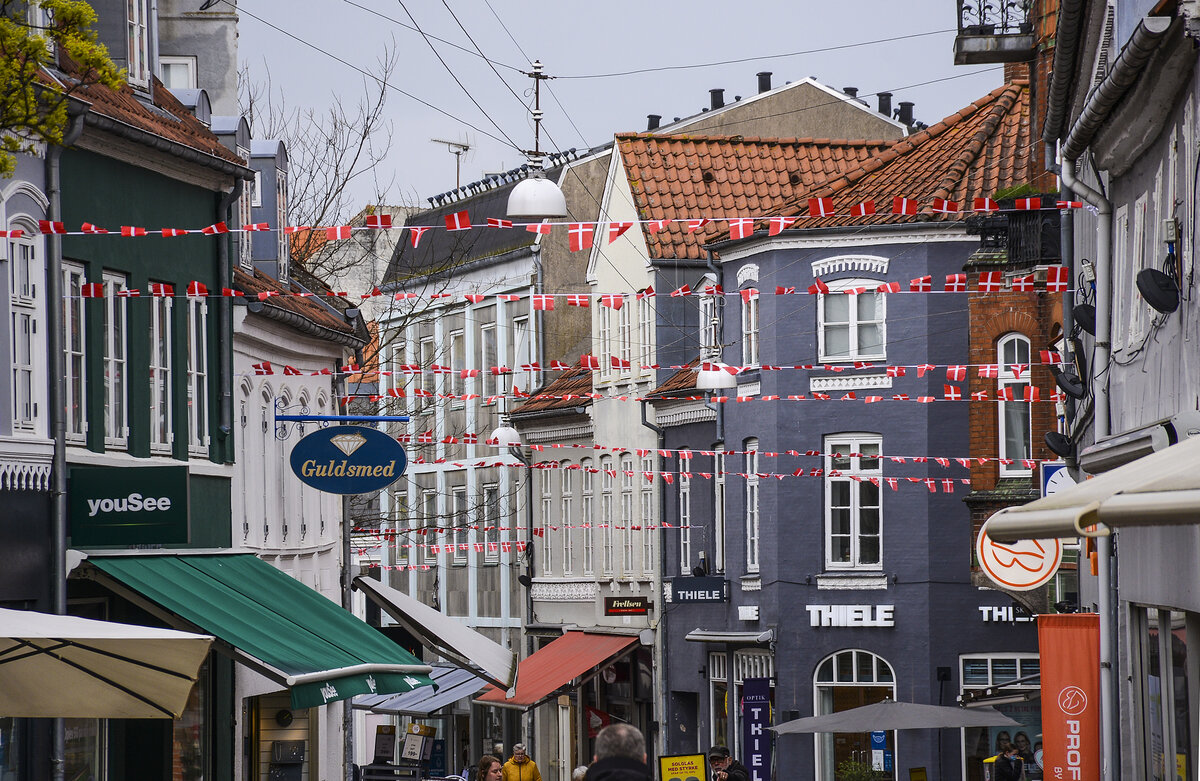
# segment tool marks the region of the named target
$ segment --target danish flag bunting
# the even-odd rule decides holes
[[[973,211],[979,213],[991,213],[999,210],[999,205],[994,199],[985,197],[978,197],[973,199]]]
[[[1040,390],[1037,386],[1026,385],[1023,390],[1023,400],[1027,402],[1036,402],[1040,401]]]
[[[255,375],[273,375],[274,373],[270,362],[264,361],[265,362],[252,364],[252,367]]]
[[[553,296],[549,295],[533,295],[533,309],[547,311],[554,310],[555,301]]]
[[[157,297],[174,297],[174,289],[172,285],[164,283],[149,283],[149,290],[152,296]]]
[[[454,231],[469,230],[471,226],[469,215],[466,209],[452,214],[446,215],[444,219],[447,231]]]
[[[936,213],[955,213],[959,212],[959,204],[956,202],[941,198],[932,198],[931,210]]]
[[[898,215],[916,215],[918,212],[918,203],[916,199],[900,197],[894,197],[893,204],[892,213]]]
[[[891,282],[880,285],[875,292],[888,293],[899,293],[901,289],[901,286],[899,282]]]
[[[1060,293],[1069,290],[1070,278],[1069,271],[1066,266],[1058,265],[1047,267],[1046,286],[1047,291]]]
[[[393,228],[391,215],[385,214],[379,215],[368,215],[366,218],[366,227],[369,229],[389,229]]]
[[[876,207],[873,200],[867,200],[855,205],[851,207],[849,212],[851,216],[859,217],[872,215],[876,214]]]
[[[1019,292],[1033,292],[1035,289],[1035,274],[1028,274],[1030,275],[1014,278],[1012,282],[1012,290]]]
[[[551,233],[552,225],[548,223],[526,224],[526,231],[542,235],[547,235]]]
[[[728,220],[729,230],[731,240],[737,240],[747,238],[753,234],[753,230],[754,220],[749,218],[736,218]]]
[[[771,237],[779,234],[784,230],[788,228],[796,222],[797,218],[793,217],[772,217],[769,221],[769,228],[768,232]]]
[[[244,297],[245,294],[241,291],[236,290],[228,288],[222,288],[222,297]]]
[[[414,227],[409,227],[412,247],[417,248],[423,235],[431,229],[429,227],[419,226]]]
[[[521,296],[516,294],[497,294],[496,298],[502,301],[513,302],[521,300]]]
[[[906,375],[906,368],[903,366],[888,366],[885,371],[886,377],[901,377]]]
[[[634,224],[631,222],[617,222],[608,224],[608,243],[611,243],[625,233]]]
[[[636,294],[636,299],[640,301],[645,298],[655,297],[655,292],[652,286],[648,286],[646,289]]]
[[[108,230],[96,226],[88,222],[84,222],[81,227],[81,231],[85,234],[109,234]]]
[[[303,372],[296,368],[290,365],[285,365],[283,371],[284,376],[299,376],[303,375]]]
[[[193,281],[188,283],[186,290],[187,297],[194,298],[202,298],[208,296],[208,290],[205,284],[198,281]]]
[[[328,241],[332,241],[351,238],[352,227],[347,225],[345,226],[340,226],[330,227],[326,229],[326,236]]]
[[[809,287],[807,292],[812,295],[821,294],[829,294],[830,289],[826,283],[818,277],[814,280],[814,284]]]
[[[687,225],[687,233],[693,233],[710,223],[712,220],[705,218],[699,219],[689,219],[686,221]]]
[[[832,198],[809,198],[808,203],[809,217],[827,217],[836,215]]]
[[[740,296],[743,302],[748,303],[759,295],[759,290],[755,288],[747,288],[740,291]]]
[[[624,296],[619,294],[606,294],[600,296],[599,303],[603,306],[609,307],[618,310],[622,308],[624,304]]]
[[[999,389],[997,393],[997,399],[1004,401],[1014,401],[1014,391],[1012,386],[1006,386],[1006,387]]]
[[[580,359],[581,368],[592,370],[600,370],[600,361],[598,357],[590,354],[583,354]]]
[[[104,297],[104,285],[101,283],[83,283],[80,288],[81,297],[86,298],[100,298]]]
[[[1079,209],[1083,208],[1083,203],[1080,201],[1066,201],[1060,200],[1055,202],[1058,209]]]
[[[659,232],[666,228],[671,221],[669,220],[661,219],[659,220],[652,220],[647,223],[647,231],[652,234]]]
[[[24,231],[20,229],[13,229],[11,230],[0,230],[0,237],[20,238],[24,235]]]
[[[67,230],[62,222],[56,222],[44,220],[38,220],[39,231],[43,234],[66,234]]]
[[[775,290],[775,295],[791,295],[796,293],[796,288],[793,286],[777,286]]]
[[[592,223],[571,223],[569,227],[569,248],[571,252],[577,252],[592,247],[593,242],[595,225]]]
[[[486,296],[481,294],[464,294],[464,299],[471,303],[480,303],[486,299]]]
[[[1063,363],[1063,358],[1058,352],[1050,350],[1041,350],[1040,353],[1041,363],[1048,365],[1059,365]]]
[[[948,381],[957,382],[965,380],[966,376],[966,365],[951,365],[947,367],[946,376]]]
[[[259,223],[253,223],[242,226],[242,230],[248,232],[266,232],[270,230],[268,222],[261,222]]]
[[[918,378],[922,378],[928,373],[937,367],[931,364],[922,364],[917,366],[918,374]]]
[[[311,226],[286,226],[283,228],[283,232],[285,235],[289,235],[310,230],[311,230]]]
[[[159,231],[163,237],[177,237],[186,235],[190,232],[185,229],[178,229],[164,228]]]
[[[944,387],[944,400],[951,401],[956,401],[961,400],[961,390],[955,386],[946,384]]]
[[[226,223],[222,221],[206,227],[200,230],[203,234],[210,235],[225,234],[229,232],[229,229]]]
[[[914,292],[927,293],[931,291],[932,287],[932,276],[927,275],[922,277],[910,280],[909,285],[909,291]]]
[[[1003,283],[1002,272],[996,271],[990,271],[986,272],[981,272],[978,281],[978,288],[980,292],[998,292],[1003,290]]]
[[[691,290],[690,285],[685,284],[685,285],[675,290],[670,293],[670,297],[683,297],[691,295]]]
[[[610,361],[612,368],[621,369],[627,369],[631,368],[631,364],[630,360],[623,360],[615,356],[610,356]]]
[[[987,378],[994,379],[998,377],[998,364],[985,364],[978,367],[977,376],[981,378]]]
[[[567,303],[571,306],[586,308],[590,307],[590,296],[586,295],[573,294],[566,296]]]
[[[946,292],[966,292],[966,274],[952,274],[946,276],[945,289]]]
[[[1015,209],[1020,210],[1039,210],[1041,207],[1041,202],[1040,198],[1020,198],[1015,200]]]

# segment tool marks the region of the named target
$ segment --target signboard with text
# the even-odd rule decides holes
[[[189,541],[189,511],[188,472],[186,466],[155,466],[151,467],[72,467],[69,476],[68,498],[71,544],[77,547],[108,545],[155,545],[184,544]]]
[[[406,452],[396,440],[381,431],[360,426],[336,426],[312,432],[295,444],[290,456],[290,464],[293,472],[302,482],[322,492],[349,495],[369,493],[383,489],[401,477],[407,465]]]
[[[728,600],[725,578],[715,577],[707,577],[682,576],[671,579],[672,591],[672,601],[676,603],[722,603]]]
[[[648,596],[629,596],[625,597],[604,597],[604,616],[643,615],[647,615],[650,609],[650,601]]]
[[[659,756],[659,781],[708,781],[705,755],[700,754]]]
[[[742,708],[744,764],[748,772],[750,781],[770,781],[771,775],[772,732],[768,729],[771,723],[770,678],[746,678],[743,683],[742,696]]]

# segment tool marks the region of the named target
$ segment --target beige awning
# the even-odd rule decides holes
[[[1139,459],[1052,495],[1025,505],[1007,508],[993,515],[983,528],[990,539],[999,542],[1011,542],[1019,540],[1108,535],[1113,527],[1200,524],[1200,435]]]

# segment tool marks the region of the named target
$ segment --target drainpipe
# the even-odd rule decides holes
[[[47,345],[51,378],[48,384],[49,427],[54,443],[52,461],[52,526],[51,597],[54,614],[65,615],[67,603],[66,570],[67,508],[65,378],[63,285],[62,280],[62,240],[60,234],[47,235],[48,262],[47,307],[48,330]],[[47,219],[52,222],[61,221],[61,197],[60,164],[62,151],[77,141],[83,130],[84,113],[74,115],[60,144],[47,144],[45,167],[48,200]],[[63,719],[54,719],[51,762],[53,781],[60,781],[64,778],[65,738]]]
[[[660,613],[656,626],[654,650],[654,669],[661,671],[661,675],[656,675],[659,684],[655,687],[655,710],[659,727],[655,736],[655,742],[659,757],[666,754],[666,730],[664,725],[668,723],[666,692],[668,684],[668,673],[669,655],[662,652],[667,630],[668,611],[664,609]],[[642,425],[656,433],[658,450],[665,448],[665,431],[663,427],[649,422],[647,415],[647,402],[643,400],[640,404]],[[660,557],[660,587],[667,571],[668,559],[664,537],[660,537],[659,553]],[[659,499],[660,529],[666,518],[666,489],[659,489]],[[665,457],[659,454],[660,473],[665,472]]]
[[[1094,401],[1094,432],[1097,442],[1111,435],[1108,379],[1111,343],[1112,233],[1112,204],[1101,194],[1075,177],[1075,160],[1063,157],[1061,161],[1062,181],[1085,201],[1098,209],[1096,273],[1096,335],[1091,382]],[[1098,607],[1100,631],[1100,679],[1102,758],[1102,779],[1109,781],[1115,777],[1114,761],[1116,740],[1113,653],[1115,604],[1112,595],[1114,584],[1111,536],[1097,537],[1098,569]]]
[[[1072,209],[1062,209],[1060,213],[1060,257],[1064,265],[1074,277],[1074,215]],[[1061,318],[1066,360],[1069,365],[1074,365],[1074,350],[1070,337],[1074,329],[1073,316],[1073,296],[1063,296],[1061,304]],[[1065,417],[1066,421],[1074,421],[1076,409],[1075,399],[1067,395],[1064,402]],[[1068,201],[1073,200],[1073,190],[1063,182],[1060,185],[1060,198]],[[1056,170],[1060,175],[1061,183],[1061,170]],[[1060,168],[1055,164],[1054,169]]]
[[[232,439],[232,381],[231,377],[233,328],[232,315],[232,299],[222,296],[218,301],[219,336],[218,343],[218,380],[220,388],[219,430],[225,440],[222,460],[226,463],[232,463],[233,444]],[[229,223],[233,221],[232,209],[243,191],[243,179],[235,178],[232,190],[222,195],[218,208],[218,219]],[[221,286],[232,286],[229,240],[225,237],[217,242],[218,264],[218,274]]]

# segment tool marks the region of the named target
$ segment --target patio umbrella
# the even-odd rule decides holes
[[[847,733],[915,729],[957,728],[997,726],[1017,727],[1019,723],[1005,716],[991,707],[971,708],[940,706],[902,702],[887,699],[873,704],[835,713],[803,718],[776,725],[772,729],[779,734],[802,733]]]
[[[183,711],[200,666],[209,651],[212,637],[177,631],[18,610],[0,609],[0,717],[128,718],[178,718]]]

